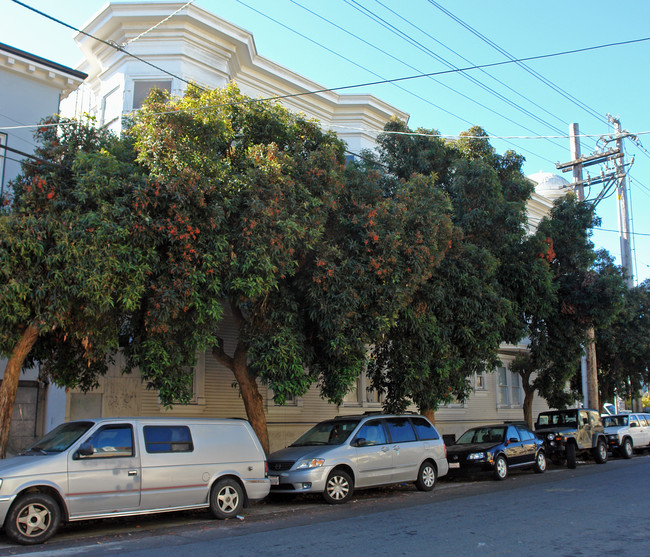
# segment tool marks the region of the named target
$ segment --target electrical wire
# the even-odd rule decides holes
[[[538,72],[534,70],[520,60],[516,64],[540,81],[589,114],[602,122],[606,122],[606,119],[597,111],[567,92],[562,88]],[[509,59],[514,61],[517,58],[491,40],[434,0],[426,0],[433,6],[459,24],[481,40],[505,56]]]
[[[193,85],[204,91],[204,88],[164,69],[134,54],[129,52],[122,46],[112,41],[106,41],[77,28],[65,22],[35,8],[19,0],[10,0],[13,2],[48,19],[72,30],[113,48],[155,69],[189,85]]]
[[[150,32],[169,20],[174,16],[193,3],[197,0],[189,0],[189,1],[165,18],[158,23],[147,30],[141,33],[137,37],[128,40],[120,46],[124,47],[138,40]]]

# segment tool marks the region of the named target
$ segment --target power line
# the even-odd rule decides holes
[[[152,27],[141,33],[139,35],[132,39],[127,40],[122,46],[124,47],[138,40],[142,37],[158,27],[167,21],[187,7],[195,2],[197,0],[190,0],[187,2],[171,14]]]
[[[611,229],[597,228],[593,229],[605,232],[610,232],[620,234],[620,231]],[[630,232],[631,235],[638,236],[645,236],[650,237],[650,233],[649,233]]]
[[[80,33],[101,43],[111,47],[147,65],[157,70],[183,82],[189,85],[193,85],[204,91],[205,89],[201,87],[146,60],[136,55],[129,52],[122,46],[112,41],[106,41],[77,28],[65,22],[35,8],[19,0],[10,0],[13,2],[48,19],[55,22],[76,32]]]

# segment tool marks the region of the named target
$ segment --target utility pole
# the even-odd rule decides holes
[[[574,187],[580,201],[585,201],[584,189],[585,183],[590,185],[606,181],[610,176],[603,174],[594,180],[589,179],[586,182],[583,178],[583,167],[604,162],[618,156],[620,152],[616,149],[612,149],[606,152],[583,157],[581,153],[579,127],[578,123],[572,123],[569,128],[571,161],[555,165],[564,172],[573,171]],[[583,407],[590,407],[599,411],[598,382],[595,340],[595,331],[592,324],[587,331],[587,342],[585,348],[585,354],[581,360],[583,399]]]
[[[631,248],[629,225],[628,202],[625,165],[623,158],[619,158],[614,161],[616,171],[617,187],[617,197],[619,233],[621,256],[621,265],[626,272],[626,282],[628,287],[634,287],[633,279],[634,275],[632,263]],[[611,140],[615,141],[617,150],[623,154],[623,137],[634,137],[627,132],[621,130],[621,125],[619,119],[608,114],[608,120],[614,125],[615,133]]]

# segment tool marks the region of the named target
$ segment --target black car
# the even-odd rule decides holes
[[[527,427],[517,424],[499,424],[474,428],[467,431],[452,445],[447,448],[447,455],[450,476],[467,475],[473,475],[484,472],[492,472],[496,480],[504,480],[507,476],[510,468],[533,468],[536,473],[543,473],[546,469],[546,460],[543,440]]]

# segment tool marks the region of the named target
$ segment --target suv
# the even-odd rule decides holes
[[[597,463],[602,464],[606,462],[608,457],[607,440],[601,418],[596,410],[588,409],[570,409],[564,410],[543,412],[539,414],[535,427],[536,433],[544,439],[546,447],[547,456],[556,464],[561,464],[566,461],[568,468],[575,468],[578,456],[585,458],[593,458]]]
[[[404,482],[414,482],[419,490],[428,491],[433,489],[437,478],[446,475],[448,471],[445,445],[437,430],[425,417],[417,415],[375,415],[344,416],[322,422],[314,426],[288,447],[269,455],[268,460],[271,493],[291,494],[308,493],[321,493],[327,502],[333,504],[345,503],[351,498],[355,489]]]
[[[650,414],[636,413],[625,413],[616,415],[604,416],[603,420],[610,450],[614,453],[617,453],[624,458],[628,459],[632,457],[635,450],[639,451],[645,449],[650,448]]]

